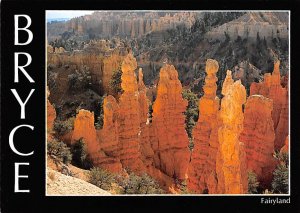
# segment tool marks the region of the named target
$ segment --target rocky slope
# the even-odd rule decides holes
[[[50,168],[47,168],[47,195],[54,196],[60,196],[64,195],[67,196],[92,196],[90,195],[99,196],[106,196],[111,195],[110,193],[97,187],[96,186],[85,181],[81,179],[65,175]]]

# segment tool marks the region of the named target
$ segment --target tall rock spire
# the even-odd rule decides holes
[[[220,118],[222,122],[222,126],[218,129],[219,147],[216,166],[217,166],[218,188],[218,193],[233,194],[240,194],[247,193],[248,183],[247,179],[246,164],[245,152],[243,144],[239,140],[239,136],[243,128],[243,121],[244,117],[243,115],[242,106],[246,101],[246,91],[240,80],[225,86],[222,90],[223,98],[221,102]],[[231,72],[227,72],[227,79],[231,79]]]
[[[138,83],[136,78],[135,71],[137,68],[137,63],[135,59],[132,54],[128,54],[122,63],[121,70],[122,68],[122,81],[121,86],[124,92],[120,97],[119,104],[119,131],[120,153],[120,159],[122,164],[124,168],[128,168],[133,171],[141,173],[145,170],[142,160],[140,149],[140,138],[139,136],[141,131],[140,124],[139,99],[138,90]]]
[[[166,65],[161,68],[159,82],[157,90],[157,97],[153,106],[153,125],[155,129],[157,137],[157,144],[153,146],[156,157],[156,167],[160,168],[165,173],[171,177],[181,180],[185,179],[190,155],[188,147],[188,137],[184,127],[185,125],[185,119],[183,113],[185,112],[187,105],[187,101],[182,98],[182,86],[178,78],[178,74],[173,65]]]
[[[208,59],[206,63],[206,71],[207,75],[205,79],[204,91],[204,95],[199,101],[199,119],[193,131],[194,141],[194,146],[191,157],[191,161],[189,165],[188,180],[188,187],[189,189],[198,193],[204,193],[207,189],[207,193],[216,193],[217,188],[216,169],[216,156],[218,148],[218,119],[219,99],[216,95],[217,86],[216,83],[217,79],[216,74],[218,70],[219,66],[217,61],[210,59]]]

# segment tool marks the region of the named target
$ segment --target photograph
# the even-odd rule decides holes
[[[285,10],[97,10],[45,10],[45,106],[46,110],[45,173],[45,196],[252,196],[290,196],[290,148],[290,11]]]

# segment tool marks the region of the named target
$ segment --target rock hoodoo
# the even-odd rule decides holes
[[[206,71],[207,75],[205,79],[204,91],[204,95],[199,101],[199,119],[193,131],[194,141],[194,146],[191,157],[191,161],[189,165],[188,180],[188,188],[198,193],[203,193],[204,190],[208,190],[209,193],[216,193],[217,188],[216,171],[216,156],[218,148],[218,121],[219,99],[216,95],[217,86],[216,83],[217,79],[216,74],[219,67],[218,62],[214,60],[208,59],[206,63]]]
[[[281,86],[280,70],[279,69],[280,63],[278,60],[274,65],[274,69],[272,74],[267,72],[264,76],[264,81],[260,83],[252,83],[250,89],[250,95],[259,94],[264,96],[273,100],[273,106],[272,117],[274,125],[275,135],[275,149],[280,150],[284,145],[285,140],[288,134],[288,89]]]
[[[184,128],[185,120],[183,113],[185,112],[187,105],[187,101],[182,98],[182,86],[178,78],[178,74],[174,66],[166,64],[161,68],[159,82],[157,90],[157,97],[153,106],[153,125],[156,133],[157,141],[157,145],[153,145],[155,156],[155,163],[157,168],[159,168],[169,176],[181,180],[185,179],[190,155],[188,147],[188,137]]]
[[[273,101],[261,95],[254,95],[249,97],[245,105],[244,114],[244,119],[243,130],[240,136],[240,141],[244,143],[245,147],[247,168],[248,171],[253,171],[257,176],[259,182],[267,187],[270,185],[272,178],[272,173],[275,168],[275,160],[273,156],[274,150],[274,142],[275,136],[272,117],[271,113],[273,108]]]
[[[239,140],[239,136],[243,128],[243,115],[242,106],[246,101],[246,91],[240,80],[239,80],[223,88],[222,93],[224,96],[221,102],[220,118],[222,122],[222,126],[218,130],[219,147],[216,164],[218,181],[218,193],[233,194],[242,194],[247,193],[248,185],[246,167],[246,159],[244,145]],[[227,72],[227,79],[231,79],[231,72]]]
[[[139,97],[138,88],[138,84],[135,72],[137,65],[136,59],[134,58],[132,54],[128,54],[122,63],[121,70],[122,68],[122,81],[121,86],[124,92],[120,97],[119,104],[119,132],[120,154],[120,159],[122,164],[124,168],[128,168],[133,171],[142,173],[145,170],[140,150],[140,139],[141,129],[140,125],[141,121]]]

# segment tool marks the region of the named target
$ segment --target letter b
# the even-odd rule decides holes
[[[21,15],[15,15],[14,18],[15,28],[14,26],[15,32],[15,40],[14,44],[17,45],[26,45],[30,43],[33,39],[33,34],[28,28],[31,24],[31,18],[27,15],[23,14]],[[26,31],[28,34],[28,40],[26,42],[22,43],[19,42],[19,31],[22,31],[20,30]],[[19,28],[19,17],[23,17],[26,18],[27,22],[27,25],[24,27]]]

